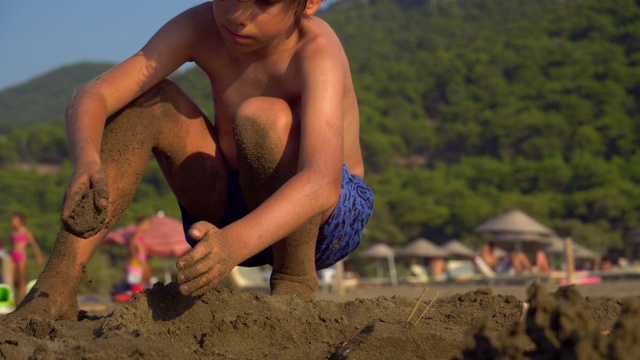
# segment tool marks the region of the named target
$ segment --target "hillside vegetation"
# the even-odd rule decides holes
[[[320,14],[338,33],[349,56],[360,103],[362,142],[367,169],[367,179],[376,194],[375,212],[364,241],[364,246],[380,240],[398,246],[421,235],[438,243],[455,237],[473,245],[478,242],[472,228],[500,212],[517,206],[548,226],[597,250],[622,246],[622,233],[640,224],[640,150],[640,101],[640,9],[635,1],[625,0],[462,0],[458,1],[382,0],[364,4],[341,2]],[[75,86],[102,71],[83,63],[56,71],[24,85],[0,93],[0,163],[4,167],[0,178],[1,216],[18,208],[30,214],[41,239],[51,245],[57,226],[57,213],[69,172],[62,120],[63,109]],[[151,163],[143,185],[124,221],[131,221],[138,212],[152,212],[160,208],[177,217],[177,209],[156,165]],[[175,78],[210,116],[212,112],[210,87],[201,72],[195,69]],[[12,164],[25,161],[62,163],[61,174],[39,175],[11,169]],[[79,75],[87,69],[91,76]]]

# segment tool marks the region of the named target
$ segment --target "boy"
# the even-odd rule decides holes
[[[359,141],[359,114],[347,59],[336,35],[325,22],[313,16],[322,0],[214,0],[187,10],[164,25],[138,53],[85,85],[73,98],[67,110],[67,126],[74,170],[64,201],[61,230],[48,263],[34,288],[13,315],[19,317],[35,314],[56,319],[75,319],[77,314],[76,293],[86,264],[110,228],[116,223],[135,193],[150,153],[154,154],[179,203],[191,251],[177,261],[177,283],[182,294],[198,296],[215,286],[237,265],[272,264],[271,294],[293,294],[305,299],[314,299],[317,286],[316,271],[336,262],[358,247],[363,228],[372,213],[373,196],[362,180],[364,170]],[[196,106],[175,84],[163,79],[189,60],[195,62],[209,77],[214,95],[215,126],[210,123]]]

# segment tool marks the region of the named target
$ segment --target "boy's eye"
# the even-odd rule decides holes
[[[277,0],[255,0],[258,5],[267,6],[272,6],[276,4],[277,2]]]

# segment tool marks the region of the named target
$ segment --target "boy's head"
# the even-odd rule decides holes
[[[302,16],[302,17],[306,16],[311,15],[315,12],[323,0],[283,0],[293,6],[294,10],[294,16],[299,17],[297,16]],[[262,1],[264,5],[271,5],[275,3],[275,0],[235,0],[240,2],[251,1]],[[308,8],[313,8],[310,14],[305,14],[305,10]]]

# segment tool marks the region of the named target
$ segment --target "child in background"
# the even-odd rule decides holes
[[[12,246],[10,254],[14,264],[13,276],[14,278],[13,284],[16,290],[16,303],[20,303],[25,296],[26,288],[26,274],[27,246],[29,245],[33,248],[36,258],[37,263],[42,266],[44,262],[40,249],[31,232],[25,225],[26,219],[25,215],[19,212],[14,212],[11,216],[10,220],[11,226],[11,232],[10,237]]]
[[[148,262],[148,255],[147,248],[145,244],[145,233],[150,229],[150,221],[148,217],[144,216],[137,217],[136,225],[136,229],[129,243],[129,257],[127,263],[127,281],[132,288],[133,289],[137,285],[141,285],[136,288],[143,288],[148,286],[151,275],[150,268]]]

